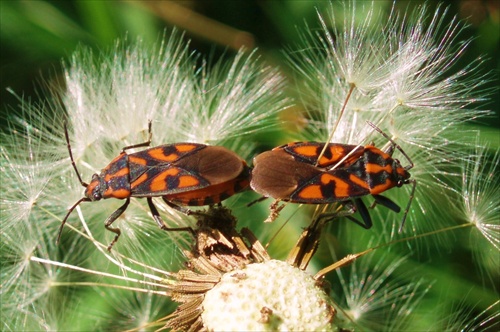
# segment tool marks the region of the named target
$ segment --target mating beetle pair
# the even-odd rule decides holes
[[[170,206],[186,213],[191,212],[181,206],[198,206],[215,204],[251,186],[253,190],[265,197],[272,197],[279,201],[310,204],[326,204],[334,202],[354,201],[365,223],[360,223],[352,217],[348,217],[367,229],[371,227],[370,216],[360,197],[372,195],[377,202],[399,213],[399,206],[379,194],[394,187],[413,182],[413,188],[403,221],[406,217],[415,188],[416,181],[410,179],[409,169],[413,168],[413,163],[400,147],[376,127],[371,125],[392,142],[389,150],[385,152],[371,145],[362,146],[328,143],[324,154],[320,153],[326,143],[311,142],[305,143],[291,143],[260,154],[254,158],[254,167],[252,171],[243,159],[224,147],[192,143],[179,143],[163,145],[128,154],[125,150],[149,146],[151,141],[151,122],[149,122],[149,141],[127,147],[98,174],[94,174],[89,184],[82,181],[73,158],[66,127],[65,132],[70,159],[80,182],[85,188],[84,196],[71,207],[62,222],[58,236],[58,242],[65,223],[72,211],[82,202],[90,202],[108,198],[126,199],[125,203],[106,219],[105,228],[117,234],[108,249],[115,243],[120,235],[120,230],[110,226],[128,207],[131,197],[146,197],[153,218],[162,230],[191,230],[191,228],[170,228],[165,225],[152,201],[152,197],[161,197]],[[404,168],[392,155],[395,147],[411,162]]]

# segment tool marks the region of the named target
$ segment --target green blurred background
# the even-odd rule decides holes
[[[322,7],[329,4],[324,1],[197,1],[150,1],[146,2],[130,1],[0,1],[1,92],[0,125],[5,128],[7,118],[20,111],[18,107],[19,100],[9,92],[7,88],[35,102],[44,98],[39,92],[44,80],[56,85],[63,81],[59,77],[62,71],[61,60],[68,59],[79,45],[85,45],[97,50],[109,50],[117,39],[126,36],[132,41],[139,36],[146,42],[155,43],[160,39],[165,29],[170,30],[174,27],[186,32],[186,36],[192,40],[191,48],[216,59],[224,52],[231,53],[243,46],[250,48],[258,47],[261,55],[271,64],[280,65],[284,59],[282,49],[287,46],[293,46],[298,40],[297,27],[303,28],[305,23],[314,28],[319,27],[315,6]],[[460,19],[465,20],[470,26],[462,35],[461,39],[474,38],[473,42],[457,66],[464,66],[480,56],[485,57],[484,69],[500,71],[500,0],[484,1],[457,0],[444,2],[450,6],[450,19],[455,15]],[[441,269],[439,261],[433,266],[426,266],[426,273],[444,284],[459,271],[463,274],[471,273],[467,266],[472,266],[471,257],[459,258],[463,254],[469,254],[467,250],[455,249],[445,255],[453,255],[462,266],[447,270]],[[500,97],[497,90],[490,102],[480,107],[496,111],[494,116],[478,124],[486,131],[496,133],[500,125]],[[401,9],[422,5],[424,1],[397,1],[395,5]],[[264,139],[263,145],[269,147],[284,139],[284,133]],[[374,4],[383,10],[390,11],[392,1],[378,0]],[[500,83],[497,73],[488,87],[498,87]],[[427,4],[431,9],[439,4],[433,1]],[[411,268],[420,268],[416,262]],[[282,68],[286,76],[289,69]],[[454,294],[455,298],[460,299],[460,294]],[[479,283],[480,278],[472,278]],[[498,141],[493,146],[500,146]]]
[[[132,41],[139,35],[146,43],[158,41],[163,31],[175,26],[187,32],[187,37],[192,39],[192,48],[205,54],[217,55],[227,49],[234,50],[242,46],[259,48],[262,55],[271,63],[279,63],[283,56],[281,52],[283,47],[293,45],[298,39],[297,27],[303,28],[305,22],[315,29],[318,25],[315,7],[324,7],[329,3],[325,1],[235,1],[231,0],[207,1],[193,1],[0,1],[1,86],[2,120],[17,102],[16,98],[5,89],[10,88],[18,94],[28,96],[35,101],[38,97],[35,92],[37,84],[41,78],[54,80],[61,71],[61,59],[68,59],[80,43],[98,50],[108,50],[116,39],[128,35]],[[471,25],[462,38],[473,37],[472,45],[460,61],[468,63],[479,56],[485,56],[487,69],[500,69],[500,24],[499,20],[500,0],[483,1],[456,0],[444,2],[450,6],[450,19],[455,15]],[[425,1],[397,1],[396,6],[402,9],[421,5]],[[389,12],[392,1],[376,0],[375,5]],[[492,104],[488,105],[488,109],[499,110],[500,99],[497,93]],[[491,125],[499,126],[500,121],[497,113],[494,123],[487,121]],[[427,3],[431,8],[438,5],[438,1]],[[498,79],[490,85],[499,86]]]

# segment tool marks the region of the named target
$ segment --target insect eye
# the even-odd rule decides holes
[[[103,197],[102,196],[100,192],[100,186],[96,186],[94,189],[92,194],[94,202],[95,201],[99,200]]]

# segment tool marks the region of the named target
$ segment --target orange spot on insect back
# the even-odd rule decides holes
[[[389,179],[388,178],[384,184],[377,185],[370,190],[371,194],[375,195],[383,192],[396,186],[396,182],[392,181]]]
[[[170,189],[175,189],[173,188],[168,188],[167,183],[167,177],[172,176],[177,176],[180,172],[181,171],[177,168],[171,168],[162,172],[155,177],[151,182],[150,186],[150,190],[153,192],[157,192],[164,191]]]
[[[108,182],[112,180],[114,178],[125,176],[127,176],[128,175],[130,170],[129,169],[128,167],[125,167],[112,174],[106,174],[104,178],[105,181]]]
[[[166,173],[168,172],[164,172],[160,174],[153,179],[150,184],[150,190],[153,192],[158,192],[167,190],[167,183],[166,178],[170,175]]]
[[[200,184],[199,180],[195,177],[185,175],[187,176],[180,176],[179,179],[179,188],[192,187],[198,186]]]
[[[359,186],[365,189],[370,190],[369,186],[367,182],[352,174],[349,176],[349,180]]]
[[[373,163],[369,163],[367,164],[366,165],[366,172],[369,173],[374,174],[382,172],[386,172],[390,174],[392,173],[392,166],[388,164],[389,165],[381,166],[380,165]]]
[[[298,154],[300,154],[304,156],[313,156],[311,157],[317,156],[317,147],[315,146],[298,146],[294,148],[294,151]]]
[[[334,182],[334,196],[337,198],[342,198],[349,197],[349,183],[346,182],[338,177],[335,176],[331,174],[326,173],[321,176],[321,182],[323,185],[327,185],[331,183],[332,182]]]
[[[330,164],[334,162],[337,162],[344,157],[345,151],[344,147],[338,146],[329,146],[328,148],[330,151],[329,155],[331,155],[331,158],[327,158],[326,154],[323,155],[318,164],[321,165],[326,164]]]
[[[125,189],[116,189],[114,190],[110,187],[108,187],[103,196],[107,198],[111,198],[122,199],[127,198],[131,196],[131,192],[129,190]]]
[[[170,168],[162,172],[162,174],[166,174],[168,176],[177,176],[180,172],[181,171],[177,168],[175,167],[171,167],[173,168]]]
[[[141,176],[131,183],[131,187],[132,189],[135,188],[144,182],[148,179],[148,175],[145,173],[141,175]]]
[[[148,153],[153,159],[167,162],[171,162],[176,160],[179,158],[178,154],[174,153],[166,155],[165,156],[164,151],[162,147],[158,148],[153,148],[148,151]]]
[[[196,145],[188,144],[178,144],[174,146],[177,148],[176,149],[180,152],[188,152],[193,150],[197,148],[197,146]]]
[[[147,161],[143,158],[136,157],[132,155],[129,155],[129,163],[132,163],[145,166],[147,163]]]
[[[321,186],[319,185],[309,185],[301,190],[298,194],[298,198],[299,197],[306,200],[320,199],[323,199],[324,197],[321,191]]]

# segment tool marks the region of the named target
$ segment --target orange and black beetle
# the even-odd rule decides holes
[[[149,128],[149,141],[123,148],[121,153],[104,168],[100,174],[94,174],[89,184],[82,181],[72,155],[67,128],[64,129],[71,161],[80,182],[85,188],[84,196],[71,207],[62,222],[57,241],[59,241],[64,224],[75,207],[82,202],[91,202],[109,198],[126,199],[125,203],[107,218],[105,222],[105,228],[117,234],[108,249],[115,243],[120,235],[120,230],[110,226],[127,208],[131,197],[145,197],[147,201],[153,217],[161,229],[168,230],[192,230],[188,227],[182,228],[170,228],[165,225],[152,201],[152,197],[161,197],[170,206],[189,214],[190,211],[179,206],[200,206],[218,203],[234,194],[247,188],[249,184],[250,170],[245,161],[233,152],[221,146],[211,146],[194,143],[178,143],[163,145],[128,154],[124,151],[134,148],[149,146],[151,141],[151,122]]]
[[[387,151],[383,151],[372,145],[362,146],[332,143],[308,142],[299,142],[286,144],[265,152],[255,157],[253,161],[254,166],[250,185],[253,190],[266,197],[271,197],[277,200],[306,204],[326,204],[336,202],[353,201],[356,207],[360,212],[364,223],[356,222],[367,229],[373,224],[366,208],[360,198],[367,195],[372,195],[377,202],[399,213],[400,208],[389,199],[378,194],[395,187],[400,187],[404,184],[413,183],[413,188],[407,210],[403,219],[403,225],[414,191],[416,182],[410,176],[408,170],[413,167],[413,163],[400,147],[385,134],[376,127],[372,126],[392,142]],[[398,160],[391,157],[395,147],[410,161],[410,165],[403,167]],[[320,155],[326,143],[327,145],[324,154]]]

